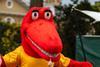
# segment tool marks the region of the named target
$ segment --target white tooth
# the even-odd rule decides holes
[[[43,51],[44,53],[44,50],[40,49],[42,53]]]
[[[41,52],[50,57],[56,57],[61,53],[55,54],[51,54],[48,52],[47,52],[38,46],[27,34],[27,37],[35,47],[39,49]]]

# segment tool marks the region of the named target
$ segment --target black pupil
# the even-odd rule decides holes
[[[34,16],[37,16],[37,13],[34,13]]]
[[[49,13],[47,13],[47,16],[49,16]]]

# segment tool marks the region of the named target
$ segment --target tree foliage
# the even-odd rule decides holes
[[[16,48],[18,46],[19,46],[21,40],[20,39],[20,26],[17,26],[16,23],[10,24],[11,23],[0,22],[0,54],[4,54],[9,52]]]
[[[76,11],[72,11],[72,8],[74,4],[76,4],[75,8],[82,10],[90,10],[94,11],[93,7],[92,6],[88,0],[82,0],[79,4],[78,2],[77,4],[78,0],[70,0],[74,3],[73,4],[65,5],[60,5],[55,7],[56,11],[56,14],[55,19],[58,26],[58,31],[62,39],[64,46],[63,51],[64,55],[70,57],[71,58],[75,58],[75,36],[78,34],[86,34],[89,30],[91,26],[90,25],[91,22],[89,22],[92,20],[90,18],[85,15],[80,13],[81,12]],[[90,19],[90,21],[88,21],[87,19],[88,18]],[[85,18],[86,20],[84,20]]]
[[[83,10],[91,10],[89,11],[93,10],[93,9],[89,1],[87,0],[83,0],[85,1],[81,1],[80,4],[78,4],[76,8]]]
[[[94,11],[96,11],[100,12],[100,2],[96,2],[95,5],[92,5]]]

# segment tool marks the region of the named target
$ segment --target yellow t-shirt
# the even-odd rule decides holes
[[[22,46],[19,46],[18,48],[11,52],[5,55],[3,58],[7,67],[17,67],[15,66],[20,67],[50,67],[48,65],[48,61],[44,59],[40,58],[35,58],[30,56],[25,53]],[[65,57],[61,54],[60,60],[56,62],[53,62],[51,67],[54,67],[54,65],[57,67],[67,67],[69,65],[70,61],[70,59],[66,57]]]

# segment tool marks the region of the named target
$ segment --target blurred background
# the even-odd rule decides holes
[[[0,54],[4,55],[4,54],[9,52],[13,50],[18,46],[19,46],[21,42],[20,33],[20,26],[23,18],[27,12],[31,7],[50,7],[51,11],[52,10],[54,17],[55,23],[57,26],[57,30],[62,40],[64,48],[63,49],[62,53],[66,56],[71,57],[69,58],[80,60],[80,61],[87,60],[92,62],[93,64],[97,65],[99,65],[94,67],[99,67],[100,62],[99,62],[98,62],[100,59],[100,54],[99,56],[100,50],[99,51],[100,42],[100,22],[100,0],[0,0]],[[89,59],[94,58],[95,56],[97,60],[99,57],[99,60],[95,61]],[[95,46],[93,45],[97,46],[95,48],[91,48]],[[85,49],[86,47],[87,49],[87,50]],[[97,64],[96,64],[97,62],[99,63]],[[92,58],[87,58],[90,57]],[[86,36],[83,36],[84,35]]]

